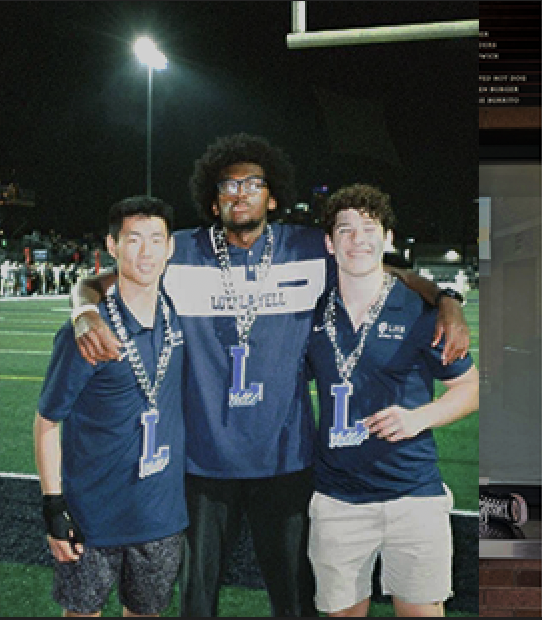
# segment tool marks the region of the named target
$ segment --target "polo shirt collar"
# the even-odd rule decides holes
[[[402,310],[406,303],[406,294],[407,290],[406,286],[402,286],[398,278],[388,295],[385,306],[386,310]],[[346,313],[346,308],[343,301],[338,287],[337,286],[336,298],[336,302]]]
[[[123,301],[120,295],[119,287],[115,285],[113,296],[116,302],[121,316],[122,322],[129,336],[136,335],[143,332],[146,328],[143,327],[135,317]],[[157,306],[155,316],[155,324],[157,319],[161,319],[162,313],[161,304],[159,304],[157,298]]]

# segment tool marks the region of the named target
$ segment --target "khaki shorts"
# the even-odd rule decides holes
[[[453,504],[453,496],[446,486],[446,495],[426,497],[406,497],[391,501],[363,504],[352,504],[315,492],[309,505],[310,528],[308,553],[316,578],[316,607],[323,612],[336,612],[350,607],[370,597],[372,590],[372,575],[376,559],[380,553],[382,565],[381,578],[382,592],[412,604],[426,604],[444,601],[452,595],[452,540],[449,514]]]

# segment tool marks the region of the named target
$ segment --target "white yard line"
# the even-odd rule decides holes
[[[5,331],[0,331],[1,336],[2,335],[7,335],[28,336],[53,336],[57,333],[55,332],[37,332],[15,331],[7,330]]]
[[[11,472],[0,472],[0,478],[19,479],[27,479],[39,481],[39,476],[35,474],[22,474]]]
[[[8,354],[31,355],[51,355],[52,351],[36,351],[22,350],[0,349],[0,354]]]
[[[39,480],[39,476],[34,474],[21,474],[13,472],[0,472],[0,478],[17,479],[22,479]],[[453,509],[450,513],[457,516],[474,517],[479,517],[479,512],[477,511],[460,510]]]
[[[457,516],[474,517],[479,517],[479,512],[477,511],[461,510],[456,509],[452,509],[450,513]]]
[[[44,378],[43,376],[39,377],[31,376],[27,376],[5,375],[0,375],[0,380],[11,381],[24,381],[37,382],[41,382],[45,379]]]
[[[13,308],[6,311],[5,314],[5,318],[11,318],[12,316],[19,317],[26,317],[35,315],[39,317],[45,316],[50,312],[70,312],[70,308],[50,308],[46,310],[25,310],[22,314],[20,308]],[[0,307],[0,311],[5,310]]]
[[[40,320],[30,319],[30,320],[26,318],[26,312],[23,318],[11,317],[0,317],[0,320],[2,320],[20,323],[31,324],[50,324],[59,325],[59,320]]]
[[[43,301],[54,301],[58,300],[69,299],[69,294],[64,294],[62,295],[43,295],[21,296],[9,296],[1,297],[0,300],[3,302],[18,302]]]

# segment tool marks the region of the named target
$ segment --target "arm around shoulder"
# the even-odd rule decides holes
[[[85,305],[96,305],[105,298],[108,288],[117,282],[117,273],[111,269],[96,275],[91,275],[80,279],[72,289],[70,300],[71,307],[75,309]]]
[[[119,358],[119,351],[121,344],[111,331],[98,313],[97,304],[105,299],[106,293],[110,286],[117,282],[117,274],[112,269],[98,275],[90,276],[79,281],[74,288],[71,295],[72,313],[72,320],[77,346],[83,358],[94,366],[99,361],[107,361]]]
[[[437,298],[440,288],[431,280],[419,275],[411,269],[403,268],[385,263],[384,266],[385,271],[398,278],[409,288],[417,293],[427,302],[432,305],[436,305]]]
[[[444,335],[446,341],[442,357],[443,363],[448,364],[459,358],[464,358],[467,354],[470,342],[470,331],[463,312],[460,302],[449,296],[435,283],[411,270],[385,264],[385,270],[400,279],[407,287],[416,292],[428,303],[439,308],[433,339],[433,346],[437,345]]]

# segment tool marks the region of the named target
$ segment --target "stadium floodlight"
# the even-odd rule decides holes
[[[134,50],[141,63],[157,70],[164,70],[167,66],[167,59],[164,54],[157,49],[153,41],[147,37],[139,37],[135,43]]]
[[[151,197],[151,146],[152,124],[152,70],[164,70],[167,66],[167,59],[165,55],[157,49],[153,41],[147,37],[139,37],[135,43],[134,47],[134,51],[140,62],[148,66],[148,89],[147,114],[147,196]]]

